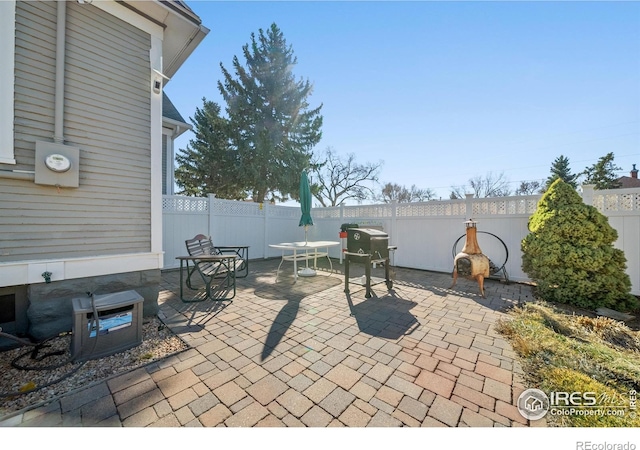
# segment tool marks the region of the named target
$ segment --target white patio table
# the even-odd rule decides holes
[[[270,244],[269,247],[282,250],[282,258],[277,270],[276,279],[277,280],[280,268],[284,261],[292,261],[294,265],[294,282],[297,281],[298,276],[316,276],[316,269],[317,258],[326,257],[329,261],[331,273],[333,271],[331,259],[330,260],[328,248],[341,245],[339,241],[302,241],[286,243]],[[298,272],[297,265],[297,261],[306,261],[306,267]],[[313,269],[309,267],[309,260],[313,260]]]

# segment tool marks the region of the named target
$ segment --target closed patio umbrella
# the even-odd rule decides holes
[[[305,226],[305,243],[307,240],[307,232],[308,226],[313,225],[313,221],[311,215],[311,192],[308,178],[307,173],[303,171],[301,174],[300,183],[300,192],[299,190],[301,209],[302,215],[298,226]]]
[[[301,174],[300,183],[300,192],[299,190],[302,215],[298,226],[304,226],[305,234],[305,243],[308,242],[307,237],[307,231],[309,226],[313,225],[313,221],[311,215],[311,204],[312,200],[310,187],[307,174],[304,170]],[[299,271],[297,275],[304,276],[313,276],[317,273],[312,269],[308,267],[308,259],[307,262],[307,267]]]

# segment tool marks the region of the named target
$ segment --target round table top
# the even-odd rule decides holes
[[[294,242],[273,244],[269,244],[269,247],[281,249],[292,249],[290,250],[299,249],[313,249],[323,247],[330,247],[340,245],[340,242],[336,241],[301,241],[299,242]]]

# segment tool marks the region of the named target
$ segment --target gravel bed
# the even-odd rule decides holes
[[[0,352],[0,418],[25,408],[57,397],[70,391],[150,363],[189,348],[182,340],[170,331],[158,317],[144,319],[142,335],[143,339],[141,344],[129,350],[97,359],[81,362],[70,362],[71,333],[62,334],[45,342],[47,346],[38,350],[35,360],[31,355],[33,347],[27,346]],[[61,354],[43,357],[47,353],[61,352]],[[38,388],[28,393],[20,393],[35,387]]]

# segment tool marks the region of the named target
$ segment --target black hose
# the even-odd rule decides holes
[[[48,357],[64,354],[63,350],[46,353],[41,356],[36,355],[40,350],[49,346],[47,342],[54,338],[48,339],[39,343],[33,343],[16,338],[20,342],[24,341],[25,345],[33,346],[34,348],[18,355],[11,363],[12,367],[21,370],[52,370],[63,366],[70,363],[71,359],[55,365],[47,366],[31,367],[19,364],[19,361],[27,355],[31,355],[31,359],[41,361]],[[31,393],[55,384],[69,377],[79,370],[84,364],[83,362],[69,372],[58,378],[40,386],[34,386],[33,388],[24,390],[6,393],[0,393],[0,398],[14,397]]]
[[[89,355],[92,355],[97,347],[98,337],[100,333],[100,325],[97,308],[96,306],[93,292],[86,292],[91,298],[91,304],[93,313],[93,317],[95,324],[96,334],[91,351],[90,350]],[[92,327],[89,325],[89,336],[91,335],[91,331]]]
[[[59,378],[40,386],[36,386],[30,389],[26,390],[7,393],[0,393],[0,398],[14,397],[31,393],[37,391],[55,384],[71,376],[81,368],[84,364],[84,362],[80,364],[70,372],[67,373]]]
[[[0,330],[0,337],[2,337],[10,339],[22,344],[22,345],[29,346],[37,346],[38,344],[39,343],[34,343],[25,339],[20,338],[16,336],[4,332],[3,333],[1,327]]]
[[[49,366],[37,366],[39,367],[20,365],[19,361],[27,355],[31,355],[31,360],[42,361],[48,357],[61,355],[65,352],[61,350],[46,353],[38,357],[38,352],[50,346],[46,343],[53,338],[38,343],[34,343],[0,331],[0,335],[16,341],[24,345],[34,347],[33,349],[20,354],[11,363],[12,367],[21,370],[53,370],[73,362],[72,358],[60,363]],[[34,387],[26,390],[7,393],[0,393],[0,398],[13,397],[21,395],[25,395],[55,384],[71,376],[79,370],[86,362],[85,360],[71,371],[56,379],[43,385]],[[91,291],[86,293],[91,297],[91,302],[93,313],[93,321],[95,324],[96,336],[90,354],[94,352],[97,344],[99,333],[99,320],[97,308],[95,304],[94,295]],[[93,327],[89,326],[89,334]]]
[[[25,357],[26,355],[30,355],[30,360],[41,361],[52,356],[58,356],[64,354],[65,350],[59,350],[46,353],[40,356],[38,354],[41,350],[50,347],[47,343],[50,339],[48,339],[36,345],[34,349],[25,352],[19,355],[12,361],[11,365],[15,368],[21,370],[52,370],[63,366],[71,362],[71,359],[51,366],[26,366],[18,364],[18,361]]]

